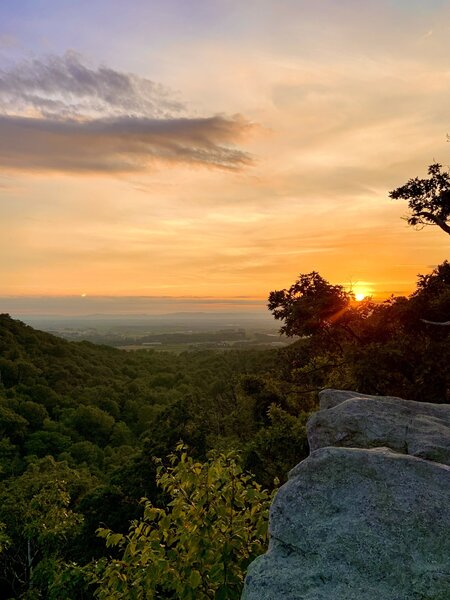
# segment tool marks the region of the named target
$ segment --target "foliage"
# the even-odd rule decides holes
[[[114,533],[107,529],[99,529],[99,535],[105,538],[108,547],[120,550],[120,558],[106,561],[99,565],[96,580],[99,586],[95,595],[101,599],[169,599],[200,600],[212,598],[221,599],[238,599],[240,595],[246,568],[249,562],[264,551],[267,538],[267,524],[270,495],[253,478],[242,471],[235,454],[213,453],[206,462],[201,463],[188,456],[185,445],[178,445],[175,453],[169,457],[169,466],[158,465],[157,482],[169,499],[166,508],[158,508],[146,499],[143,518],[133,522],[127,535]]]
[[[306,432],[306,423],[309,413],[303,412],[298,415],[292,415],[273,403],[268,410],[268,423],[266,427],[260,428],[246,449],[245,460],[245,467],[254,474],[260,482],[269,487],[273,486],[273,481],[285,476],[293,466],[308,456],[309,450]]]
[[[409,298],[393,297],[380,304],[375,304],[369,300],[358,303],[349,302],[342,316],[334,322],[330,320],[324,322],[321,316],[321,305],[329,303],[331,284],[323,280],[315,295],[324,294],[323,302],[318,298],[308,311],[296,309],[295,303],[291,303],[289,297],[279,317],[285,320],[289,331],[306,332],[311,321],[322,324],[306,338],[301,339],[282,352],[284,359],[283,375],[285,382],[290,383],[299,395],[329,387],[352,389],[369,394],[392,395],[424,401],[437,402],[450,402],[450,396],[450,341],[449,328],[430,325],[426,321],[446,321],[450,312],[450,265],[446,260],[429,274],[419,276],[417,289]],[[311,274],[300,276],[299,281],[308,281]],[[315,307],[317,314],[311,316],[310,311]],[[303,295],[298,301],[303,304]],[[279,296],[282,302],[285,296]]]
[[[342,285],[333,285],[320,276],[318,272],[314,271],[307,274],[300,274],[298,279],[290,288],[271,292],[268,301],[268,308],[272,311],[274,318],[285,322],[279,332],[291,337],[295,336],[312,335],[322,328],[340,319],[349,305],[350,301],[353,297],[352,293],[346,291]]]
[[[445,232],[450,235],[450,176],[448,172],[442,171],[442,165],[435,163],[428,167],[429,178],[421,179],[417,177],[409,180],[406,184],[390,192],[391,199],[398,199],[407,200],[411,213],[407,220],[410,225],[420,228],[427,225],[437,225]]]
[[[275,370],[277,354],[276,350],[200,351],[178,354],[149,351],[127,352],[83,342],[69,342],[30,327],[5,315],[0,315],[0,508],[0,519],[5,525],[0,541],[4,551],[0,556],[0,585],[5,597],[30,598],[30,584],[35,598],[56,596],[66,580],[68,588],[80,586],[73,598],[88,597],[82,568],[92,560],[105,555],[104,543],[94,534],[99,525],[126,533],[130,521],[142,515],[141,496],[164,503],[163,491],[155,485],[156,469],[153,458],[169,455],[180,438],[189,443],[193,457],[203,460],[212,448],[237,449],[245,456],[253,438],[264,425],[264,418],[253,422],[252,410],[248,410],[249,422],[245,422],[243,407],[254,401],[240,388],[240,377]],[[78,526],[66,528],[64,535],[48,536],[45,544],[35,528],[31,533],[30,522],[48,525],[42,515],[44,510],[76,514]],[[31,505],[37,512],[32,520],[30,513]]]
[[[49,559],[55,560],[63,553],[67,542],[75,536],[84,517],[71,508],[72,498],[81,492],[91,482],[81,480],[79,474],[63,463],[57,463],[50,456],[30,465],[23,475],[9,480],[0,492],[0,519],[5,523],[1,534],[7,536],[7,551],[0,556],[0,568],[3,576],[15,582],[15,587],[28,588],[35,583],[35,575]]]
[[[47,600],[93,600],[90,570],[88,566],[81,566],[75,562],[65,562],[61,559],[49,558],[40,562],[33,574],[33,586],[23,595],[23,600],[37,600],[43,598]]]
[[[4,552],[7,547],[11,544],[11,542],[10,538],[6,535],[5,531],[6,527],[4,523],[0,523],[0,555]]]
[[[193,597],[218,597],[224,573],[223,564],[228,564],[226,597],[236,597],[245,562],[262,547],[245,550],[238,535],[231,546],[217,544],[222,533],[206,536],[221,521],[214,512],[204,521],[182,495],[183,488],[201,504],[208,488],[193,489],[198,480],[209,476],[217,489],[217,502],[209,504],[212,512],[229,501],[231,468],[235,486],[246,499],[250,521],[258,518],[249,505],[263,506],[268,494],[255,484],[271,490],[275,476],[284,481],[289,470],[307,455],[306,423],[309,413],[317,407],[317,390],[330,387],[436,402],[450,402],[450,329],[426,323],[447,321],[450,313],[450,264],[446,261],[429,273],[419,276],[417,290],[409,297],[391,297],[384,303],[355,302],[351,293],[326,281],[316,272],[301,275],[291,288],[270,293],[270,308],[294,343],[281,350],[199,351],[178,354],[150,351],[127,352],[88,343],[67,342],[0,314],[0,573],[2,598],[88,600],[95,591],[89,583],[91,560],[98,565],[97,577],[127,575],[114,593],[131,588],[136,575],[136,590],[149,585],[155,598],[179,598],[176,586],[193,585],[180,557],[202,576]],[[153,458],[167,456],[181,438],[190,446],[190,457],[180,458],[181,449],[166,469]],[[153,573],[147,581],[132,560],[117,560],[134,551],[136,560],[147,561]],[[238,452],[244,468],[256,476],[241,485],[243,476],[232,452]],[[108,549],[95,532],[101,526],[111,543]],[[210,470],[216,460],[222,461],[215,476]],[[156,580],[154,564],[159,564],[162,579]],[[149,555],[144,542],[148,537],[152,549]],[[168,584],[173,568],[179,574]],[[147,505],[138,503],[142,495],[148,498]]]

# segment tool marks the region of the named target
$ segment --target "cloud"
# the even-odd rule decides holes
[[[72,51],[68,51],[62,56],[50,56],[44,59],[36,59],[20,63],[7,71],[0,71],[0,106],[3,112],[18,114],[35,110],[45,116],[57,117],[72,116],[116,116],[126,114],[130,116],[143,116],[157,118],[169,118],[186,112],[185,105],[177,99],[172,91],[158,83],[129,73],[123,73],[104,66],[92,68],[84,64],[80,55]]]
[[[185,106],[174,98],[172,93],[164,87],[149,80],[103,67],[95,69],[87,67],[76,53],[70,52],[62,56],[22,63],[7,71],[0,71],[0,167],[21,170],[53,170],[67,172],[128,172],[145,170],[151,165],[162,161],[169,164],[182,163],[227,169],[239,169],[251,162],[250,156],[233,145],[253,126],[240,116],[228,117],[224,116],[194,117],[188,116]]]
[[[186,163],[230,169],[235,169],[250,163],[250,157],[244,152],[226,145],[242,136],[242,132],[252,126],[239,117],[229,118],[217,116],[208,118],[154,119],[125,117],[114,119],[100,119],[83,122],[72,120],[39,119],[22,117],[0,116],[0,165],[7,168],[30,170],[57,170],[73,172],[126,172],[142,170],[155,161],[163,161],[171,163]]]

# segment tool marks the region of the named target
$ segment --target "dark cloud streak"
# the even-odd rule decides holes
[[[99,119],[82,122],[73,120],[38,119],[5,115],[0,117],[0,165],[5,168],[24,170],[50,170],[76,172],[127,172],[143,170],[153,163],[160,161],[171,163],[184,163],[228,169],[237,169],[251,163],[249,155],[228,145],[238,140],[251,125],[240,117],[228,118],[218,116],[207,118],[154,119],[125,117],[113,119]]]

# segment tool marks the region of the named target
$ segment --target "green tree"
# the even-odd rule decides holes
[[[273,487],[273,482],[278,480],[285,481],[289,470],[299,462],[308,456],[309,450],[306,432],[306,423],[309,413],[302,413],[298,416],[294,416],[273,403],[268,412],[268,425],[259,429],[248,444],[246,449],[245,466],[254,473],[258,480],[269,487]]]
[[[71,440],[69,437],[57,432],[49,431],[45,431],[37,431],[28,436],[25,446],[28,455],[35,455],[42,458],[48,455],[57,456],[65,450],[71,445]]]
[[[157,482],[169,499],[166,509],[156,507],[145,499],[143,519],[133,522],[127,535],[115,533],[108,529],[99,529],[99,535],[106,539],[107,546],[120,552],[120,558],[97,563],[97,597],[103,600],[179,599],[188,600],[225,599],[239,599],[247,565],[264,551],[267,539],[267,525],[270,494],[254,481],[253,476],[243,473],[235,454],[213,453],[205,463],[195,462],[186,452],[186,447],[181,444],[169,458],[169,466],[165,467],[160,462],[157,472]]]
[[[80,405],[75,411],[71,420],[71,424],[83,437],[92,442],[101,446],[107,444],[115,422],[114,418],[104,411],[95,406],[88,406]]]
[[[317,271],[306,274],[300,274],[297,280],[290,288],[271,292],[268,301],[268,307],[275,319],[285,322],[279,331],[289,337],[310,335],[332,324],[342,320],[346,311],[349,307],[350,301],[354,298],[352,292],[346,291],[343,286],[329,284]]]
[[[6,524],[2,534],[6,535],[11,542],[1,556],[0,569],[5,580],[11,582],[13,590],[18,596],[34,585],[34,571],[42,561],[58,558],[68,539],[76,535],[77,527],[82,521],[82,516],[74,511],[71,506],[72,500],[69,488],[84,485],[77,472],[71,469],[64,463],[55,462],[50,456],[30,465],[22,476],[8,479],[2,487],[0,495],[0,520]]]
[[[33,401],[28,400],[20,403],[17,409],[17,413],[27,420],[31,431],[36,431],[42,428],[44,422],[48,417],[48,413],[45,407]]]
[[[420,228],[429,225],[436,225],[441,228],[444,232],[450,235],[450,176],[448,172],[442,170],[442,165],[438,163],[433,163],[428,168],[429,178],[420,179],[418,177],[410,179],[406,184],[388,193],[392,199],[398,199],[407,200],[411,213],[407,220],[408,224]]]
[[[28,424],[27,420],[8,407],[0,405],[0,437],[8,437],[13,443],[20,442],[25,436],[27,430]]]
[[[328,283],[317,271],[306,274],[300,274],[297,280],[290,288],[271,292],[269,296],[268,306],[277,320],[284,321],[279,332],[289,337],[309,338],[303,348],[301,353],[310,355],[307,362],[313,361],[309,367],[303,360],[300,368],[306,369],[302,375],[303,381],[309,386],[313,381],[317,381],[321,371],[326,370],[340,362],[346,347],[363,345],[364,325],[368,317],[373,311],[373,304],[369,298],[361,302],[356,302],[353,292],[347,290],[341,285]],[[319,366],[315,365],[319,356],[325,357]],[[310,391],[320,389],[321,385],[317,385]],[[295,345],[301,346],[301,339]]]
[[[279,315],[288,325],[287,333],[294,330],[304,336],[283,351],[283,378],[286,383],[291,383],[299,396],[328,387],[356,390],[363,393],[395,396],[432,402],[448,402],[450,398],[449,375],[449,327],[435,327],[436,323],[446,325],[450,311],[450,265],[446,260],[429,274],[419,276],[417,290],[409,298],[393,297],[380,304],[374,304],[370,300],[357,303],[349,301],[347,306],[326,319],[321,316],[321,305],[334,306],[329,299],[335,286],[331,286],[316,274],[300,276],[299,282],[304,284],[298,294],[296,289],[272,293],[278,295],[275,299],[279,306]],[[315,286],[314,279],[320,282]]]

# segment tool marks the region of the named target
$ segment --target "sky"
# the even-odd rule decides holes
[[[190,305],[225,310],[262,308],[270,291],[291,286],[299,274],[315,270],[330,281],[380,298],[413,291],[418,273],[426,273],[448,257],[448,236],[434,226],[417,231],[406,224],[407,206],[388,197],[390,191],[416,176],[424,176],[430,163],[450,164],[450,147],[445,138],[450,129],[450,1],[387,0],[127,0],[4,0],[0,5],[0,312],[82,313],[123,310],[142,312],[142,308]]]

